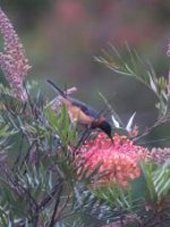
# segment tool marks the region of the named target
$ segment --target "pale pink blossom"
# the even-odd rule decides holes
[[[27,95],[23,85],[25,79],[27,75],[28,70],[31,68],[25,55],[25,51],[21,42],[13,27],[13,26],[8,18],[1,8],[0,9],[0,33],[1,33],[4,40],[4,49],[0,54],[0,67],[2,70],[9,84],[13,91],[14,96],[19,99],[23,101],[27,101]]]

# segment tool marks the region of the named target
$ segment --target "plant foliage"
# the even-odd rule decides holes
[[[170,220],[170,157],[161,159],[161,163],[154,160],[150,151],[147,158],[140,163],[140,175],[136,180],[132,175],[126,187],[115,181],[108,184],[96,185],[95,181],[99,181],[109,174],[106,169],[101,173],[102,162],[98,163],[90,172],[88,163],[91,157],[84,162],[84,158],[79,163],[76,158],[80,154],[82,144],[87,145],[90,140],[82,140],[85,129],[71,121],[66,106],[62,105],[56,111],[52,108],[50,100],[39,91],[34,97],[35,89],[34,83],[29,84],[25,81],[25,76],[18,70],[18,78],[13,78],[14,66],[9,68],[4,59],[0,62],[3,66],[4,72],[8,72],[9,87],[0,84],[0,179],[0,226],[31,226],[35,227],[46,226],[52,227],[57,226],[65,227],[70,226],[142,226],[148,227],[155,226],[169,226]],[[157,99],[158,119],[151,127],[145,130],[139,135],[134,123],[135,112],[130,118],[125,128],[116,112],[112,109],[113,128],[119,129],[122,134],[119,146],[130,137],[124,147],[127,149],[127,145],[148,134],[156,127],[169,122],[169,103],[170,99],[169,90],[169,81],[163,77],[158,78],[150,64],[144,62],[135,50],[131,50],[126,44],[127,53],[124,57],[111,45],[111,53],[104,51],[103,57],[96,57],[97,61],[104,64],[116,73],[137,79],[154,93]],[[1,10],[2,18],[8,26],[0,28],[7,29],[14,39],[12,44],[16,45],[19,39]],[[17,44],[16,51],[22,51],[22,68],[26,74],[28,67],[27,60],[21,45]],[[25,95],[20,100],[17,88],[21,88]],[[95,135],[100,132],[93,130],[89,136],[95,141]],[[15,57],[14,52],[7,49],[11,57]],[[107,106],[111,109],[110,105],[101,94]],[[20,64],[13,59],[14,65]],[[157,159],[161,158],[158,151]],[[105,146],[105,153],[109,148]],[[9,48],[12,43],[7,43]],[[107,162],[110,163],[109,155]],[[11,39],[5,41],[11,42]]]

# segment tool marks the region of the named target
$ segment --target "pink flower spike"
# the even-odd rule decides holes
[[[28,59],[25,56],[25,51],[21,42],[13,27],[5,13],[3,12],[1,8],[0,9],[0,33],[2,34],[4,41],[4,51],[0,53],[0,67],[2,70],[9,84],[13,91],[14,96],[20,100],[22,101],[26,101],[27,99],[27,95],[23,85],[25,79],[28,71],[31,67],[28,63]]]

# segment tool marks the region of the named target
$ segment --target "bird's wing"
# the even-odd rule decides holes
[[[99,117],[98,115],[99,115],[97,111],[95,111],[92,107],[88,106],[84,103],[80,101],[75,99],[71,99],[72,104],[78,107],[87,115],[94,118],[95,119]]]

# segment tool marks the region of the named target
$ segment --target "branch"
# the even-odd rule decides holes
[[[51,221],[49,227],[53,227],[55,224],[57,220],[55,220],[55,218],[58,208],[60,201],[63,188],[63,184],[60,184],[58,191],[58,192],[57,196],[56,201],[53,212],[51,219]]]
[[[134,140],[135,142],[148,135],[156,128],[166,123],[169,123],[170,121],[170,117],[166,117],[166,118],[159,119],[159,120],[155,122],[152,126],[148,128],[142,133],[140,133],[142,134],[138,136],[133,138],[133,142]]]
[[[57,192],[57,190],[59,186],[61,183],[61,182],[57,184],[52,188],[52,189],[50,193],[48,193],[48,195],[40,202],[39,207],[39,209],[41,212],[50,201],[53,197],[54,199],[54,197]]]

